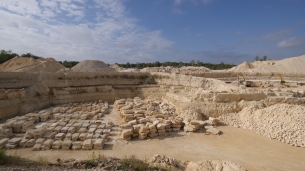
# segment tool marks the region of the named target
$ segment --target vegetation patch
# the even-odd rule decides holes
[[[169,79],[170,77],[166,75],[152,74],[154,75],[152,75],[154,79]]]

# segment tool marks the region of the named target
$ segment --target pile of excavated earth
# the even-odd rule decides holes
[[[95,149],[99,150],[103,149],[104,144],[107,140],[112,128],[113,124],[114,123],[103,120],[103,116],[108,112],[108,102],[97,101],[99,102],[85,103],[76,103],[53,107],[44,110],[26,114],[23,116],[10,119],[3,125],[0,131],[0,146],[5,147],[8,149],[21,148],[31,148],[35,151],[52,149],[56,150],[63,149],[67,150],[69,149],[78,150],[83,149],[88,150]]]
[[[241,112],[226,114],[222,115],[219,119],[224,123],[231,126],[244,128],[250,130],[267,137],[289,144],[293,146],[301,147],[305,147],[305,110],[304,106],[288,104],[277,104],[264,108],[263,104],[259,102],[255,105],[243,108]]]
[[[65,68],[65,67],[52,58],[45,58],[47,59],[41,58],[37,59],[25,57],[19,57],[17,56],[7,61],[2,64],[0,64],[0,72],[56,72],[60,70]]]
[[[279,73],[303,73],[305,72],[305,68],[303,67],[305,64],[305,54],[301,56],[289,58],[284,58],[286,59],[275,61],[277,60],[263,61],[256,61],[251,63],[247,62],[244,62],[241,64],[228,70],[230,72],[245,72],[264,73],[276,72]]]
[[[72,72],[116,72],[116,70],[115,69],[108,66],[108,65],[101,61],[95,60],[86,60],[82,61],[73,67],[71,69]]]

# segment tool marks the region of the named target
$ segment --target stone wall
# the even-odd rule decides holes
[[[51,73],[0,73],[0,119],[15,116],[15,115],[27,113],[54,105],[75,102],[84,102],[100,100],[114,102],[116,98],[132,98],[137,96],[143,98],[152,94],[165,93],[161,91],[168,91],[165,89],[159,90],[159,86],[154,84],[153,80],[149,74],[145,73],[114,73],[110,74],[92,73],[71,73],[67,74]]]
[[[102,85],[134,85],[147,84],[151,84],[153,80],[151,78],[150,74],[146,73],[86,73],[77,73],[73,72],[65,74],[61,73],[31,73],[9,72],[0,72],[0,89],[18,89],[22,88],[29,87],[37,83],[43,84],[49,87],[55,87],[59,88],[68,87],[91,86]]]

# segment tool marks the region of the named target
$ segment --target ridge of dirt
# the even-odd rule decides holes
[[[56,72],[60,70],[65,68],[65,67],[52,58],[43,58],[37,59],[25,57],[19,57],[17,56],[7,61],[0,65],[0,72]]]

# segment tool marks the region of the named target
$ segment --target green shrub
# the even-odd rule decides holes
[[[136,158],[133,154],[132,156],[128,157],[125,157],[125,158],[121,160],[121,164],[120,169],[121,169],[125,171],[133,170],[137,171],[141,171],[148,170],[149,168],[149,167],[148,163],[145,162]]]
[[[49,162],[47,158],[42,156],[39,156],[38,159],[38,163],[41,165],[45,166],[49,164]]]
[[[6,156],[6,149],[1,147],[0,148],[0,160],[1,162],[5,160]]]
[[[86,166],[93,166],[91,167],[95,166],[95,161],[97,160],[98,161],[103,158],[105,158],[105,156],[98,154],[97,154],[94,152],[90,153],[92,154],[88,154],[88,159],[84,161],[84,164],[86,164]]]

